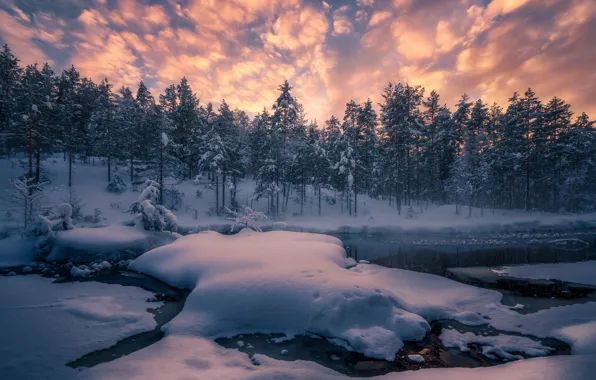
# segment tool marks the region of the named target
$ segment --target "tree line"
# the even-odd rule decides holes
[[[24,178],[32,184],[43,183],[43,155],[62,152],[69,165],[69,186],[73,186],[72,165],[75,159],[87,161],[103,156],[107,163],[106,183],[114,182],[113,165],[125,163],[132,184],[149,178],[163,185],[165,178],[193,179],[206,174],[216,194],[215,213],[239,208],[236,192],[238,181],[250,175],[256,186],[253,199],[267,199],[268,214],[275,217],[285,213],[290,203],[300,204],[300,214],[308,200],[317,204],[319,214],[323,213],[322,203],[339,202],[345,214],[359,215],[359,195],[386,200],[398,213],[422,202],[472,207],[568,212],[594,211],[596,207],[596,128],[585,112],[575,118],[569,104],[556,96],[544,104],[530,88],[522,94],[514,93],[505,108],[470,99],[465,93],[451,111],[443,102],[438,93],[405,83],[389,84],[384,89],[377,113],[371,99],[359,104],[352,100],[347,105],[342,119],[332,116],[321,125],[307,119],[304,108],[292,94],[292,88],[286,80],[279,88],[279,95],[270,108],[265,108],[251,119],[246,112],[231,108],[224,99],[216,110],[211,103],[201,104],[185,78],[155,98],[142,81],[135,93],[128,86],[116,90],[106,78],[98,84],[80,75],[74,66],[56,74],[48,64],[22,66],[6,44],[0,54],[0,156],[24,154],[26,158]]]

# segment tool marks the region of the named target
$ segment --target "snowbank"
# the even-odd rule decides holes
[[[400,300],[401,304],[408,310],[421,316],[429,321],[443,319],[452,319],[468,325],[479,325],[486,324],[492,309],[504,308],[501,303],[502,295],[501,293],[456,282],[443,277],[399,269],[387,268],[376,265],[360,264],[349,270],[360,274],[385,292]]]
[[[147,348],[114,361],[102,364],[80,373],[78,378],[95,380],[124,379],[138,380],[158,378],[162,380],[195,379],[257,380],[337,380],[350,378],[312,362],[300,361],[280,361],[261,355],[255,355],[252,362],[247,355],[236,350],[226,349],[204,338],[185,336],[168,336],[159,342]],[[518,361],[493,367],[472,369],[464,368],[429,369],[388,374],[384,376],[368,378],[372,380],[426,380],[430,379],[453,380],[537,380],[583,380],[590,379],[596,370],[596,361],[593,356],[552,356]]]
[[[330,236],[287,232],[274,232],[260,233],[244,230],[237,235],[227,236],[212,232],[183,237],[171,244],[146,253],[131,263],[129,268],[155,277],[174,286],[193,289],[180,315],[164,327],[169,335],[190,334],[213,338],[251,332],[274,332],[289,335],[312,333],[345,340],[354,349],[368,356],[392,360],[405,340],[421,340],[430,327],[423,318],[406,310],[400,299],[380,289],[365,276],[345,269],[345,252],[340,241]]]
[[[47,259],[51,261],[70,259],[77,259],[83,261],[119,260],[122,256],[135,257],[149,250],[174,241],[179,235],[166,232],[159,232],[145,231],[135,227],[117,226],[96,228],[80,228],[68,231],[62,231],[57,234],[53,248]]]
[[[13,235],[5,239],[0,240],[0,267],[7,267],[33,264],[35,253],[35,238],[24,238],[20,236]]]
[[[503,275],[519,278],[534,279],[553,279],[596,286],[596,260],[572,263],[537,264],[514,266],[504,266],[498,269],[490,269],[494,272]]]
[[[284,333],[288,336],[311,333],[322,335],[341,345],[345,345],[370,357],[392,359],[405,340],[421,340],[429,329],[428,320],[451,319],[467,325],[489,325],[499,330],[539,337],[555,337],[571,344],[580,343],[581,352],[592,351],[596,331],[588,323],[594,321],[596,303],[579,304],[543,310],[530,314],[521,314],[501,303],[502,293],[466,285],[438,276],[362,263],[347,269],[353,262],[347,261],[340,241],[330,236],[279,231],[260,233],[244,230],[237,235],[225,236],[215,232],[206,232],[181,238],[171,244],[148,252],[131,263],[129,268],[148,274],[174,286],[193,289],[181,314],[164,327],[169,335],[192,335],[213,338],[245,333]],[[579,341],[578,331],[588,334]]]
[[[5,379],[72,378],[78,372],[65,366],[66,363],[94,351],[112,346],[125,337],[154,329],[156,325],[153,315],[147,312],[147,308],[160,307],[161,303],[146,303],[151,293],[137,288],[103,284],[90,282],[57,284],[46,278],[32,275],[26,276],[0,277],[0,378]]]

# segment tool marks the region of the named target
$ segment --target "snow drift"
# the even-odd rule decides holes
[[[174,286],[193,289],[181,314],[165,327],[167,334],[190,334],[213,338],[251,332],[297,334],[313,333],[347,342],[352,348],[368,356],[392,360],[405,341],[421,340],[430,328],[426,319],[449,317],[473,324],[486,323],[481,316],[458,308],[468,302],[497,302],[501,299],[498,293],[461,285],[442,292],[436,276],[428,276],[433,282],[427,286],[427,295],[409,288],[408,281],[421,285],[413,275],[402,282],[402,287],[384,287],[378,277],[380,267],[363,264],[347,270],[352,261],[346,259],[342,243],[336,238],[323,235],[275,231],[263,233],[244,230],[237,235],[225,236],[215,232],[207,232],[184,237],[169,245],[152,250],[132,262],[129,268],[155,277]],[[431,307],[424,295],[433,301]],[[367,267],[373,268],[373,274]]]

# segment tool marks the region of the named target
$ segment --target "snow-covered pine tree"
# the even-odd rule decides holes
[[[361,169],[360,181],[363,192],[367,194],[371,194],[373,178],[372,175],[375,164],[378,158],[376,153],[378,142],[377,125],[378,127],[378,117],[369,98],[361,108],[358,117],[358,122],[361,138],[355,148],[358,159]]]
[[[114,134],[116,140],[115,144],[122,157],[128,161],[129,169],[130,183],[134,182],[134,159],[139,156],[139,141],[138,126],[141,116],[137,109],[136,103],[131,90],[127,87],[122,87],[115,98],[117,104],[116,111],[114,115],[114,121],[118,126],[118,132]]]
[[[22,70],[19,66],[19,60],[12,52],[12,51],[6,43],[0,52],[0,143],[0,156],[9,154],[10,149],[9,140],[10,133],[12,130],[11,125],[16,116],[17,98],[17,93],[21,84],[20,80],[22,74]]]
[[[438,136],[438,130],[437,121],[440,110],[441,112],[440,98],[439,94],[433,90],[427,98],[422,103],[426,109],[423,113],[424,124],[423,139],[421,146],[422,151],[421,164],[421,173],[424,177],[422,183],[425,189],[423,197],[437,203],[440,199],[440,184],[439,169],[440,147],[437,142]]]
[[[198,119],[199,113],[199,101],[196,95],[192,90],[185,76],[176,87],[177,105],[171,117],[170,117],[174,124],[174,129],[172,138],[178,150],[177,156],[178,160],[186,165],[187,169],[187,178],[192,178],[193,173],[196,172],[199,153],[191,149],[194,136],[202,136],[202,131],[195,130],[201,126]],[[168,94],[167,101],[172,102],[169,98],[172,95]]]
[[[92,128],[96,131],[96,135],[99,141],[100,151],[107,159],[107,176],[108,184],[112,180],[112,168],[113,160],[120,155],[119,146],[122,139],[116,117],[116,104],[114,95],[112,92],[112,87],[106,77],[98,87],[98,96],[95,110],[90,121]]]
[[[221,177],[225,167],[226,155],[226,151],[224,143],[221,137],[215,128],[215,125],[205,135],[203,147],[203,153],[199,161],[199,171],[208,171],[212,173],[215,186],[215,192],[216,198],[215,211],[218,216],[220,215],[220,189],[219,185]]]
[[[83,109],[80,103],[79,93],[81,85],[81,80],[80,75],[73,65],[71,68],[63,71],[58,83],[58,92],[57,101],[62,139],[62,147],[65,153],[65,157],[68,161],[69,173],[68,186],[72,188],[72,164],[75,157],[74,156],[80,149],[84,140],[82,124],[87,122],[83,117],[82,113]]]

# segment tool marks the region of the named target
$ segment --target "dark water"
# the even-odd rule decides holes
[[[344,244],[348,256],[360,260],[367,260],[386,267],[405,269],[440,275],[444,275],[447,268],[458,267],[497,266],[509,264],[522,264],[572,262],[591,260],[596,260],[596,236],[582,236],[580,240],[587,243],[561,245],[551,242],[561,239],[549,238],[527,244],[514,240],[510,241],[504,240],[488,240],[483,243],[479,243],[475,240],[443,240],[419,244],[414,241],[380,240],[374,236],[358,235],[346,236],[336,235]]]

